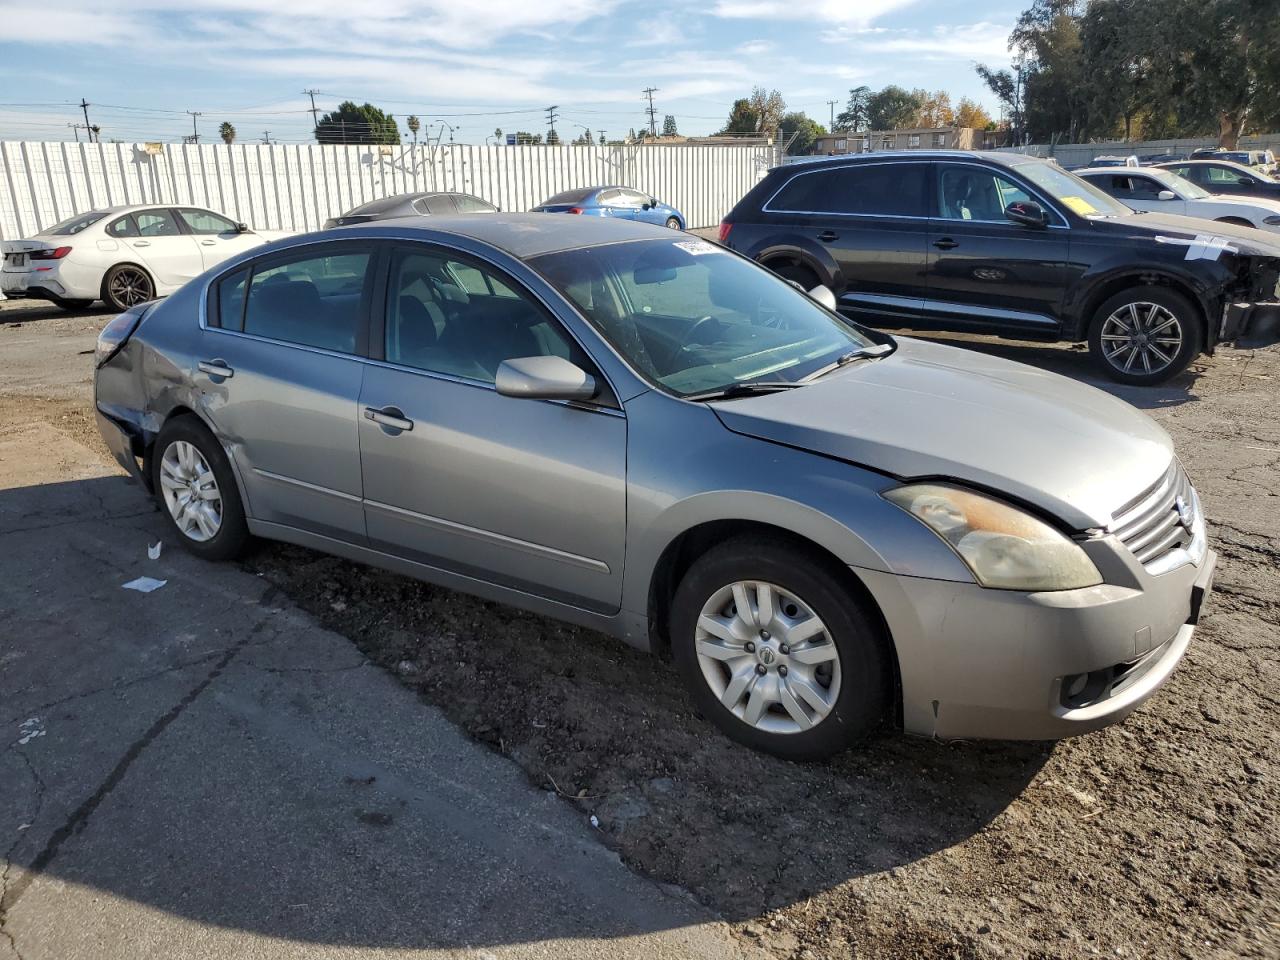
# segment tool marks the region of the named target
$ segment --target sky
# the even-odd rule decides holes
[[[1024,3],[976,0],[571,0],[187,0],[180,4],[150,0],[59,0],[52,10],[30,0],[0,0],[0,139],[74,139],[84,98],[104,140],[176,140],[196,127],[203,139],[213,139],[222,120],[235,125],[238,140],[312,141],[309,89],[322,111],[348,99],[378,105],[400,120],[412,112],[423,120],[425,134],[479,144],[500,129],[546,132],[546,106],[558,105],[557,131],[567,140],[587,129],[615,138],[646,125],[644,88],[651,87],[659,120],[672,113],[683,135],[709,134],[722,126],[733,101],[758,85],[780,90],[790,110],[802,110],[825,125],[856,85],[943,88],[953,97],[971,96],[997,115],[997,105],[973,72],[974,62],[1008,65],[1007,37]]]

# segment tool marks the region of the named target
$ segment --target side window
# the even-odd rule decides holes
[[[206,210],[194,208],[183,208],[178,211],[180,216],[193,233],[203,235],[210,235],[236,232],[236,225],[231,220]]]
[[[1237,183],[1240,175],[1238,172],[1225,167],[1215,166],[1207,166],[1205,169],[1207,173],[1207,181],[1211,183],[1222,183],[1233,184]]]
[[[609,190],[604,191],[597,195],[596,203],[601,206],[617,206],[622,205],[622,190]]]
[[[138,229],[131,216],[126,215],[113,221],[107,226],[106,231],[109,236],[117,238],[134,238],[139,236]]]
[[[836,168],[797,175],[768,205],[771,210],[822,213],[923,217],[926,213],[927,165],[922,163],[877,163]]]
[[[460,195],[453,198],[460,212],[465,213],[490,212],[496,212],[496,207],[476,197],[468,195]]]
[[[580,351],[545,310],[524,293],[518,293],[488,269],[435,252],[403,250],[394,258],[387,293],[384,352],[385,360],[426,371],[493,383],[501,361],[520,357],[554,355],[579,362]]]
[[[433,196],[420,199],[415,205],[428,214],[442,216],[452,215],[457,212],[452,199],[447,196]]]
[[[640,208],[649,202],[649,197],[637,191],[631,190],[620,190],[623,205],[630,207]]]
[[[248,291],[243,330],[247,333],[298,344],[354,354],[360,323],[364,286],[371,256],[367,251],[332,255],[303,255],[284,263],[277,261],[254,269]]]
[[[944,164],[939,167],[938,215],[943,219],[1006,222],[1004,210],[1009,204],[1032,199],[1022,188],[999,174],[976,167]]]
[[[163,209],[155,209],[138,212],[133,215],[137,226],[139,236],[145,238],[171,236],[178,236],[181,232],[170,211]]]
[[[216,325],[225,330],[242,331],[244,322],[244,291],[249,272],[247,267],[219,280],[216,290]]]
[[[1138,199],[1156,199],[1164,187],[1156,181],[1147,177],[1130,177],[1130,183],[1133,196]]]

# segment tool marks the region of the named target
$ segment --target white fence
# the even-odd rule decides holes
[[[1189,155],[1194,149],[1218,147],[1218,139],[1213,137],[1139,141],[1117,141],[1081,144],[1034,144],[1024,147],[998,148],[1004,152],[1023,153],[1040,157],[1054,157],[1059,163],[1069,166],[1090,164],[1098,156],[1144,156],[1160,154],[1176,154]],[[1280,154],[1280,134],[1273,133],[1239,138],[1238,150],[1254,150],[1271,149]]]
[[[608,184],[632,186],[682,210],[690,227],[714,226],[778,159],[773,148],[762,146],[515,146],[431,145],[383,147],[361,145],[165,144],[152,154],[143,143],[0,142],[0,240],[28,236],[74,214],[105,206],[143,203],[188,204],[212,208],[258,229],[300,231],[318,229],[324,221],[370,199],[417,190],[454,190],[473,193],[508,211],[525,211],[557,192],[574,187]]]

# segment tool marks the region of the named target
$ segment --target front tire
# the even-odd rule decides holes
[[[665,222],[666,227],[675,230],[683,230],[682,225],[680,221],[677,217],[671,216]]]
[[[1156,385],[1167,381],[1183,371],[1199,353],[1204,339],[1204,327],[1200,311],[1188,298],[1166,287],[1147,285],[1126,290],[1105,301],[1097,310],[1090,328],[1089,347],[1093,359],[1108,377],[1120,383],[1142,386]]]
[[[779,537],[754,535],[734,538],[711,549],[692,564],[676,591],[669,620],[674,658],[700,711],[731,738],[746,745],[790,760],[814,760],[832,756],[873,731],[883,720],[889,700],[889,668],[883,631],[832,562]]]
[[[131,264],[118,264],[109,269],[103,280],[102,299],[113,309],[123,312],[139,304],[155,298],[155,286],[149,274],[141,267]]]
[[[188,551],[207,560],[218,561],[234,559],[244,553],[250,539],[244,512],[230,463],[213,434],[195,416],[180,416],[165,423],[155,443],[151,460],[152,480],[157,503],[179,541]]]

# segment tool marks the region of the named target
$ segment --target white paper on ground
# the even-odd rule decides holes
[[[154,560],[159,559],[162,547],[162,542],[158,542],[148,547],[148,558]]]
[[[143,576],[122,585],[124,589],[134,590],[143,593],[149,593],[166,585],[167,580],[159,580],[154,578]]]

